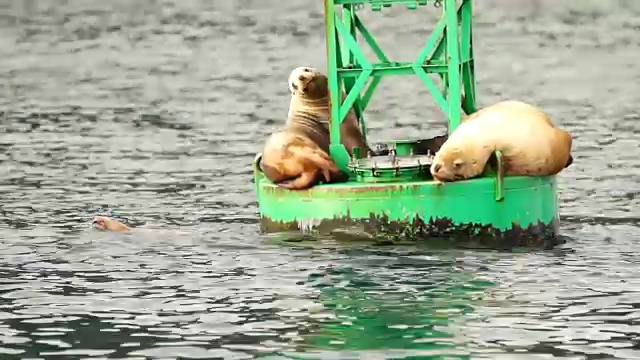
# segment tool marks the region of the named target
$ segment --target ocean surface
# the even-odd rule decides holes
[[[0,0],[0,359],[509,359],[640,359],[640,1],[487,0],[475,3],[474,43],[480,107],[511,97],[539,105],[574,136],[574,164],[559,175],[561,232],[569,242],[551,251],[498,252],[430,248],[424,244],[379,247],[327,238],[297,243],[277,240],[259,234],[250,165],[269,133],[284,122],[288,106],[287,75],[296,66],[326,67],[321,1],[263,0]],[[442,134],[446,120],[418,78],[384,78],[366,114],[370,141]],[[430,5],[416,12],[394,7],[381,13],[363,12],[363,19],[392,59],[414,60],[440,12]],[[94,214],[113,215],[134,224],[155,227],[127,235],[98,232],[88,227]]]

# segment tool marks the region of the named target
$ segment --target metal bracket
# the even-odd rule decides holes
[[[495,153],[497,166],[497,170],[495,176],[495,200],[498,202],[504,200],[504,168],[503,155],[500,150],[496,150]]]

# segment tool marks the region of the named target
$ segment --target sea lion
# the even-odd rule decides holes
[[[329,127],[330,119],[330,103],[327,77],[312,67],[297,67],[291,71],[288,80],[288,86],[292,97],[285,127],[272,133],[266,141],[259,164],[262,171],[269,180],[280,187],[295,190],[303,190],[312,187],[322,180],[326,183],[346,180],[348,176],[341,171],[329,155],[330,137]],[[352,109],[340,128],[342,143],[350,153],[354,145],[366,151],[370,151],[363,138],[355,113]]]
[[[276,131],[270,135],[265,144],[260,162],[260,167],[267,178],[275,184],[281,187],[294,190],[304,190],[316,185],[322,178],[326,183],[345,180],[349,177],[342,172],[328,154],[329,143],[328,138],[328,129],[321,123],[316,123],[317,120],[302,117],[288,124],[285,128]]]
[[[115,219],[103,216],[96,216],[93,218],[92,225],[93,227],[99,230],[107,231],[120,232],[126,232],[131,231],[129,227],[123,223]]]
[[[554,126],[548,115],[532,105],[519,101],[503,101],[482,109],[464,118],[456,129],[448,138],[435,155],[430,170],[435,181],[451,181],[469,179],[481,174],[493,153],[498,149],[502,152],[506,175],[544,176],[557,174],[573,162],[571,154],[572,138],[569,133]]]
[[[147,224],[135,227],[131,227],[116,219],[105,216],[94,216],[92,223],[92,227],[99,230],[107,232],[112,232],[130,235],[134,235],[145,240],[161,240],[165,239],[174,241],[179,238],[181,239],[185,236],[190,234],[185,232],[172,229],[157,225]]]
[[[287,123],[295,122],[300,116],[305,117],[312,117],[325,122],[328,128],[331,115],[331,109],[330,96],[327,76],[313,67],[297,67],[291,71],[288,80],[288,86],[291,94],[291,98],[288,116]],[[362,154],[366,155],[368,151],[375,154],[365,141],[359,124],[359,120],[352,106],[340,126],[340,134],[341,144],[345,146],[347,151],[351,156],[353,147],[358,147]],[[346,96],[345,92],[341,91],[341,98],[343,101]]]

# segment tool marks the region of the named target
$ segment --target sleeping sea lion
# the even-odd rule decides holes
[[[482,109],[464,118],[456,129],[448,138],[435,155],[430,171],[435,181],[451,181],[469,179],[481,174],[494,151],[500,150],[503,154],[506,175],[545,176],[557,174],[573,162],[571,154],[572,138],[569,133],[554,126],[547,114],[532,105],[518,101],[503,101]]]

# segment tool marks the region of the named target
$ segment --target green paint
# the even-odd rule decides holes
[[[395,142],[395,146],[396,154],[400,156],[406,156],[413,155],[414,151],[415,141],[413,140],[396,140]]]
[[[451,134],[457,127],[460,123],[461,116],[460,112],[461,106],[461,95],[460,80],[461,82],[460,67],[461,63],[460,58],[460,45],[458,40],[459,26],[457,14],[456,0],[444,0],[444,11],[446,19],[447,38],[448,87],[449,96],[448,101],[448,111],[449,133]]]
[[[325,20],[325,31],[327,54],[333,54],[328,59],[328,83],[330,91],[330,100],[331,104],[341,104],[341,80],[338,76],[337,71],[331,71],[331,69],[336,69],[342,66],[340,46],[338,39],[337,29],[343,23],[340,20],[336,21],[337,14],[335,12],[335,7],[333,1],[329,0],[325,0],[324,4]],[[340,106],[332,106],[330,128],[330,155],[343,170],[349,160],[349,155],[346,149],[340,142],[340,125],[344,116],[340,116]]]
[[[356,176],[355,180],[359,182],[368,183],[392,183],[397,184],[398,182],[402,183],[404,181],[415,181],[424,180],[429,170],[427,165],[420,166],[416,165],[412,166],[407,166],[395,168],[387,168],[377,169],[373,171],[369,168],[353,166],[354,167],[353,171]]]
[[[467,115],[476,112],[475,78],[473,54],[472,29],[472,1],[463,1],[460,7],[458,14],[461,26],[461,57],[463,65],[462,68],[462,75],[465,98],[462,104],[463,109]]]
[[[505,177],[503,184],[503,198],[496,202],[495,178],[488,177],[471,180],[440,184],[430,181],[418,181],[394,183],[359,183],[323,184],[304,191],[289,191],[272,184],[259,172],[256,183],[261,216],[282,222],[313,223],[345,217],[356,220],[368,220],[372,214],[386,215],[392,221],[410,222],[416,217],[427,220],[431,218],[444,218],[453,219],[454,224],[465,224],[469,223],[490,224],[497,229],[504,230],[510,229],[514,222],[524,228],[537,222],[550,223],[557,217],[556,177]]]
[[[357,351],[362,359],[369,358],[361,351],[390,349],[397,352],[397,357],[387,355],[389,359],[469,359],[467,344],[456,341],[455,323],[469,317],[476,307],[486,303],[486,294],[496,284],[475,278],[473,272],[456,270],[456,258],[443,255],[432,263],[428,271],[414,268],[411,264],[398,263],[404,272],[413,276],[402,276],[399,270],[388,272],[362,271],[361,267],[335,266],[312,275],[308,282],[319,294],[318,300],[323,307],[321,311],[330,312],[331,316],[323,317],[319,316],[312,320],[314,324],[311,331],[303,336],[304,341],[301,345],[307,358],[322,359],[322,351],[339,351],[344,358],[354,358]]]
[[[502,201],[504,198],[504,167],[503,154],[499,150],[495,152],[497,160],[497,166],[495,178],[496,178],[495,185],[495,201]]]

